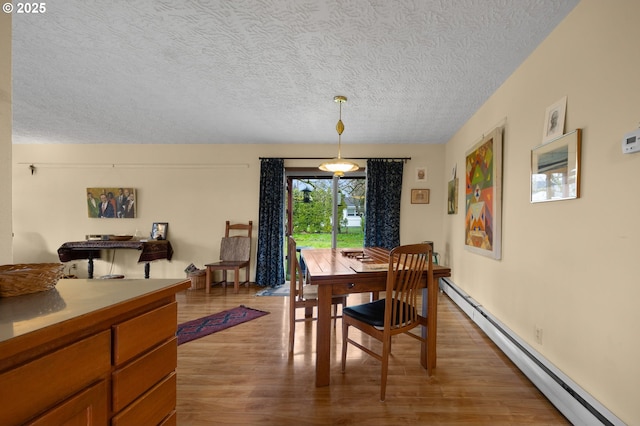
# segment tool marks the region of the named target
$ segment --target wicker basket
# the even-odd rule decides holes
[[[187,277],[189,277],[191,281],[191,286],[188,290],[206,288],[206,270],[195,269],[197,270],[187,273]]]
[[[7,297],[39,292],[52,289],[63,275],[63,271],[64,265],[60,263],[33,263],[29,264],[20,264],[4,265],[0,266],[0,297]]]

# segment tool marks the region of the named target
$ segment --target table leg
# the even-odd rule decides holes
[[[93,257],[92,259],[91,255],[88,260],[88,277],[89,279],[93,279],[94,269]]]
[[[428,322],[427,362],[427,371],[429,376],[433,375],[433,371],[436,367],[436,361],[437,357],[436,352],[437,330],[437,311],[438,305],[439,283],[439,279],[434,279],[433,285],[428,287],[428,304],[429,314],[427,324]]]
[[[439,279],[434,279],[434,284],[423,289],[422,315],[427,318],[427,328],[422,327],[422,337],[427,337],[426,342],[422,342],[421,347],[421,364],[427,371],[429,376],[433,375],[433,370],[436,366],[436,351],[437,329],[437,302],[439,283]]]
[[[211,285],[212,272],[211,268],[207,266],[206,268],[205,283],[206,294],[209,294]]]
[[[317,336],[316,349],[316,387],[328,386],[330,382],[330,357],[331,335],[331,308],[332,290],[331,285],[318,285],[318,314],[316,336]]]
[[[149,279],[150,275],[150,263],[148,262],[146,262],[144,268],[145,275],[145,279]]]

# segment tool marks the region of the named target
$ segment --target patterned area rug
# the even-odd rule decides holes
[[[256,296],[289,296],[290,288],[289,289],[289,284],[285,284],[277,287],[270,287],[265,289],[258,292],[256,292]]]
[[[234,326],[257,318],[268,314],[269,312],[262,311],[246,307],[242,305],[239,307],[224,311],[178,325],[177,333],[178,345],[197,339],[202,337]]]

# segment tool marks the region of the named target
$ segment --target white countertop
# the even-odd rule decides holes
[[[172,286],[186,280],[182,279],[121,279],[115,280],[85,279],[63,279],[59,281],[54,289],[43,292],[13,297],[0,298],[0,342],[98,310],[156,291]]]

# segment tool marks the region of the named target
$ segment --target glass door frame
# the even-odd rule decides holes
[[[325,172],[315,168],[305,168],[285,167],[286,191],[286,222],[285,237],[292,235],[293,227],[293,179],[332,179],[332,248],[337,248],[337,241],[339,222],[337,217],[338,205],[336,201],[338,198],[338,182],[339,178],[335,176],[330,172]],[[366,171],[363,169],[355,172],[349,172],[347,178],[359,178],[366,179]]]

